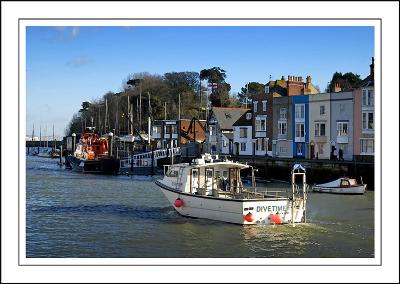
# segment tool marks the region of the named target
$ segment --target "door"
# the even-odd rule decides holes
[[[191,176],[192,183],[191,181],[192,193],[193,193],[197,192],[199,185],[199,169],[192,169]]]
[[[316,145],[312,144],[310,146],[310,159],[314,159],[315,157],[315,153],[314,155],[315,151],[315,146]]]
[[[210,168],[206,168],[206,194],[211,194],[212,192],[213,184],[213,180],[214,170]]]

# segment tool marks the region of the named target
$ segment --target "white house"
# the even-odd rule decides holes
[[[233,141],[234,145],[233,154],[236,155],[252,155],[255,150],[255,143],[253,143],[252,134],[252,112],[253,111],[249,110],[243,114],[233,125]]]

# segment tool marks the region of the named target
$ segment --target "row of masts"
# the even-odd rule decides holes
[[[44,146],[48,148],[49,136],[46,136],[47,132],[47,125],[46,125],[44,133],[44,136],[46,140],[42,142],[45,142]],[[39,135],[39,145],[41,148],[42,139],[41,126],[40,124]],[[54,128],[54,124],[53,123],[52,134],[52,140],[54,143],[55,139]],[[34,141],[34,124],[33,124],[31,140]]]

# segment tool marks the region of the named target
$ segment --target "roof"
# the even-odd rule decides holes
[[[250,113],[250,114],[252,113],[251,110],[246,111],[234,124],[233,122],[233,126],[252,126],[252,117],[249,118],[251,119],[247,119],[247,114]]]
[[[222,133],[222,135],[223,135],[229,140],[233,140],[234,136],[234,134],[232,133]]]
[[[280,80],[270,81],[266,84],[270,87],[270,93],[272,93],[274,97],[277,96],[287,96],[287,84],[286,80],[282,79]]]
[[[374,76],[370,74],[369,76],[368,76],[362,81],[360,86],[363,87],[374,87]]]
[[[215,117],[219,124],[221,130],[233,130],[233,124],[246,112],[250,110],[251,109],[245,108],[230,108],[218,107],[214,107],[213,106],[212,111]]]

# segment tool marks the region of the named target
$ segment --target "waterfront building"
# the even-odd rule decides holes
[[[331,105],[330,109],[331,115],[331,129],[330,133],[331,137],[331,147],[330,156],[335,159],[335,158],[331,156],[335,153],[334,151],[336,148],[336,157],[338,160],[340,149],[344,160],[353,160],[353,95],[352,91],[342,92],[339,84],[335,84],[335,92],[331,93]]]
[[[253,142],[252,135],[252,111],[248,109],[233,125],[233,145],[234,143],[233,151],[233,155],[251,155],[255,154],[256,148],[256,142],[257,140]]]
[[[354,159],[361,161],[373,161],[374,157],[374,107],[374,59],[372,56],[372,62],[370,66],[370,73],[363,81],[360,88],[358,88],[353,91],[354,103]]]
[[[233,124],[246,112],[251,109],[242,108],[214,107],[213,106],[208,115],[206,133],[206,147],[203,149],[207,152],[213,154],[233,154]]]
[[[309,96],[309,130],[308,128],[310,142],[309,143],[309,159],[330,159],[330,97],[330,93],[324,93],[320,94]]]
[[[293,157],[293,151],[292,118],[292,98],[287,96],[283,97],[275,97],[273,100],[273,122],[274,120],[273,130],[272,151],[274,157],[280,157],[289,158]]]
[[[172,143],[173,147],[179,147],[188,143],[194,140],[195,137],[197,143],[203,143],[205,140],[205,128],[206,120],[194,120],[184,119],[179,120],[154,120],[151,130],[151,136],[156,142],[156,149],[170,148]]]
[[[178,145],[178,141],[179,137],[178,131],[179,121],[177,120],[157,120],[153,122],[153,125],[151,129],[151,137],[155,140],[156,140],[157,149],[171,148],[171,142],[173,147],[177,147]]]
[[[293,112],[292,120],[292,130],[294,142],[293,145],[293,156],[300,158],[309,158],[309,151],[308,147],[309,139],[309,95],[296,95],[292,97],[292,114]]]
[[[288,97],[287,85],[288,83],[283,76],[280,80],[270,80],[265,86],[265,90],[264,94],[259,94],[253,98],[254,122],[253,138],[255,139],[256,143],[256,150],[255,154],[258,155],[265,156],[267,153],[270,157],[274,155],[274,149],[275,145],[273,140],[275,123],[274,110],[273,106],[275,98]],[[262,129],[265,124],[265,130]]]

